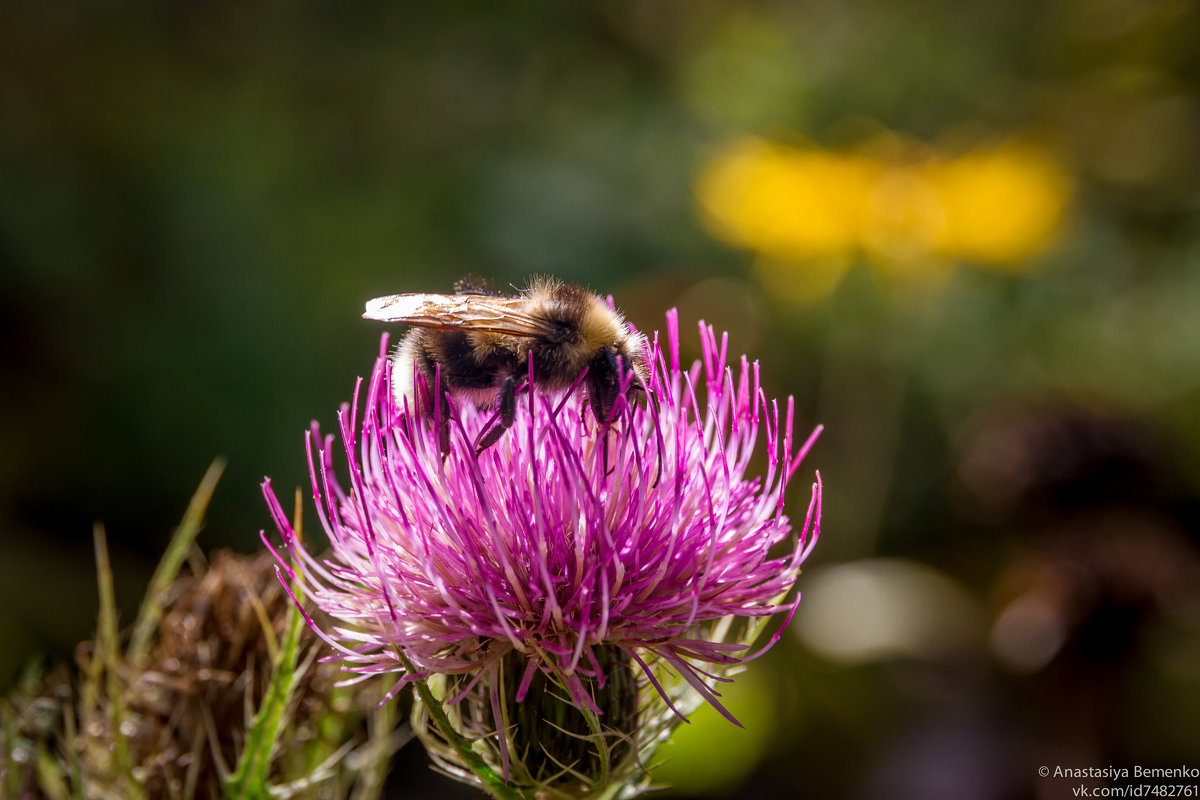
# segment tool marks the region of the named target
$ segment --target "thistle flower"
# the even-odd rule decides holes
[[[574,389],[559,397],[528,390],[521,398],[515,424],[496,444],[476,455],[471,444],[494,413],[461,402],[454,417],[454,446],[443,460],[436,425],[399,407],[392,393],[385,338],[367,389],[362,421],[357,397],[339,413],[340,446],[349,462],[349,485],[335,478],[335,439],[314,428],[308,439],[313,494],[333,552],[317,559],[295,537],[267,479],[263,493],[290,554],[278,561],[309,599],[339,624],[316,629],[357,680],[381,673],[399,673],[393,690],[427,679],[439,702],[424,694],[414,713],[415,726],[438,765],[456,777],[480,783],[478,758],[519,792],[546,798],[636,792],[644,786],[651,753],[701,697],[735,723],[713,686],[758,654],[749,647],[771,615],[796,609],[786,598],[819,532],[820,484],[816,482],[802,529],[781,556],[771,553],[793,530],[783,505],[786,486],[816,437],[794,449],[791,398],[783,412],[760,388],[758,366],[742,357],[736,370],[727,367],[727,342],[701,323],[702,359],[686,370],[680,367],[677,318],[669,313],[665,353],[655,336],[646,353],[651,401],[641,408],[619,403],[611,425],[597,426]],[[765,439],[766,475],[753,478],[748,471],[760,436]]]

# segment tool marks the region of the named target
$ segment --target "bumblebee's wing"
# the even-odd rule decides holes
[[[472,294],[440,294],[406,293],[375,298],[367,302],[364,318],[388,322],[396,322],[434,329],[490,332],[523,337],[553,336],[559,328],[547,320],[528,315],[521,310],[522,299]]]
[[[473,274],[469,274],[454,283],[454,293],[458,295],[468,294],[475,295],[483,295],[493,297],[503,297],[504,293],[497,289],[490,279]]]

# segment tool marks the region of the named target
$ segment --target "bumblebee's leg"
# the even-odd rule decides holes
[[[439,434],[440,449],[443,460],[449,456],[450,452],[450,421],[448,415],[442,419]]]
[[[440,449],[443,461],[450,455],[450,435],[451,431],[450,422],[450,390],[446,379],[442,376],[436,396],[437,407],[434,414],[439,421],[439,439]]]
[[[515,421],[516,409],[516,396],[517,386],[514,376],[509,376],[505,381],[502,387],[499,400],[500,424],[504,429],[510,428]]]
[[[480,453],[497,442],[514,422],[516,413],[516,382],[513,376],[509,376],[502,385],[499,400],[499,420],[480,437],[476,449],[476,454]]]

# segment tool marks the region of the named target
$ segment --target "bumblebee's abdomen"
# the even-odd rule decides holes
[[[481,334],[456,331],[428,332],[418,357],[418,366],[428,375],[432,376],[440,364],[442,379],[450,390],[473,390],[493,388],[513,373],[516,359],[513,351],[500,340],[490,341],[481,340]]]

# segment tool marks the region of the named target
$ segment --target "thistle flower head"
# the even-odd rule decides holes
[[[676,317],[670,313],[664,348],[656,335],[646,349],[649,402],[638,407],[620,400],[611,425],[597,425],[577,390],[550,396],[536,389],[521,394],[515,424],[495,445],[476,455],[471,445],[493,414],[460,402],[454,417],[451,453],[443,459],[436,425],[396,404],[384,342],[360,410],[358,398],[339,412],[340,445],[314,431],[309,440],[312,489],[332,552],[318,559],[296,540],[267,480],[263,492],[292,558],[280,554],[280,562],[318,607],[338,622],[318,632],[358,677],[398,672],[395,688],[435,676],[451,722],[505,778],[551,796],[575,796],[645,774],[647,756],[698,696],[732,719],[712,685],[755,654],[748,647],[770,615],[796,608],[786,598],[819,533],[820,489],[818,481],[797,537],[784,509],[785,489],[812,441],[795,446],[790,398],[783,410],[760,387],[757,362],[727,366],[727,340],[701,324],[702,360],[681,368]],[[444,736],[433,730],[423,705],[415,715],[427,744],[445,770],[470,777]],[[765,450],[765,475],[750,474],[756,446]],[[344,453],[350,480],[339,482],[333,465]],[[789,539],[783,555],[772,548]]]

